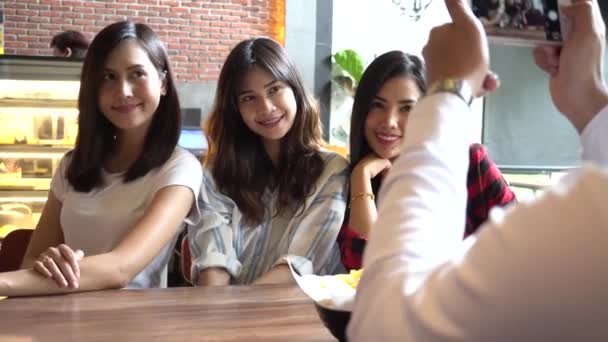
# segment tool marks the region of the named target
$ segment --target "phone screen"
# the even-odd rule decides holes
[[[472,9],[477,18],[481,21],[491,42],[519,45],[555,44],[561,43],[565,30],[560,11],[560,5],[567,3],[571,0],[470,0]]]

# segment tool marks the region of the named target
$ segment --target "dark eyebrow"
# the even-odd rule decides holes
[[[271,86],[275,83],[279,81],[275,79],[274,79],[268,83],[265,86],[264,84],[264,88],[267,88]]]
[[[144,68],[144,66],[140,64],[135,64],[128,67],[127,68],[128,72],[129,71],[133,69]],[[107,68],[104,68],[104,72],[116,72],[113,69],[109,68],[105,67]]]
[[[267,88],[278,82],[279,81],[275,79],[271,80],[271,81],[264,85],[264,88]],[[236,95],[239,96],[240,96],[244,94],[251,93],[254,91],[250,90],[242,90]]]
[[[139,64],[135,64],[130,66],[126,69],[129,70],[141,68],[142,70],[144,67],[143,65]]]
[[[385,99],[381,97],[376,95],[375,97],[374,95],[374,99],[377,100],[381,101],[382,102],[387,102]]]
[[[413,99],[403,99],[398,101],[399,104],[415,104],[417,101]],[[387,100],[381,97],[376,95],[374,98],[383,102],[388,102]]]

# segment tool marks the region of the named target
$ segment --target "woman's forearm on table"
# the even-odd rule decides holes
[[[107,289],[121,288],[126,286],[130,280],[116,265],[117,263],[112,260],[112,255],[108,254],[102,254],[83,259],[80,266],[81,272],[81,276],[77,288],[63,288],[58,286],[52,278],[48,278],[31,269],[26,269],[10,272],[0,273],[0,296],[20,296],[43,295],[68,293]]]
[[[216,267],[212,267],[204,269],[200,272],[199,277],[198,286],[221,286],[230,284],[230,274],[224,268]]]
[[[271,284],[290,284],[295,282],[288,265],[284,264],[281,264],[276,266],[263,275],[254,282],[254,285]]]

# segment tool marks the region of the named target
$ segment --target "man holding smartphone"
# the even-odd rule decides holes
[[[478,235],[461,242],[467,190],[462,186],[467,175],[467,131],[474,119],[468,107],[469,94],[479,94],[495,88],[494,78],[488,76],[489,57],[485,33],[464,0],[445,0],[453,22],[434,29],[424,50],[430,82],[452,86],[437,87],[413,109],[408,120],[408,135],[402,147],[402,154],[396,161],[385,179],[380,197],[378,228],[372,230],[364,260],[364,272],[358,288],[355,308],[348,330],[349,341],[608,341],[608,211],[604,208],[608,200],[608,94],[602,75],[605,42],[605,29],[596,0],[574,0],[572,5],[562,9],[572,25],[562,47],[542,47],[535,50],[536,63],[550,75],[549,88],[555,105],[580,133],[586,165],[534,202],[522,203],[504,212],[496,211]]]

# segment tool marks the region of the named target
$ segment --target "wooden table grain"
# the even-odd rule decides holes
[[[0,299],[0,342],[48,341],[215,341],[335,341],[318,317],[313,304],[296,285],[268,285],[264,286],[232,286],[209,288],[180,288],[137,290],[110,290],[59,296],[20,298]]]

